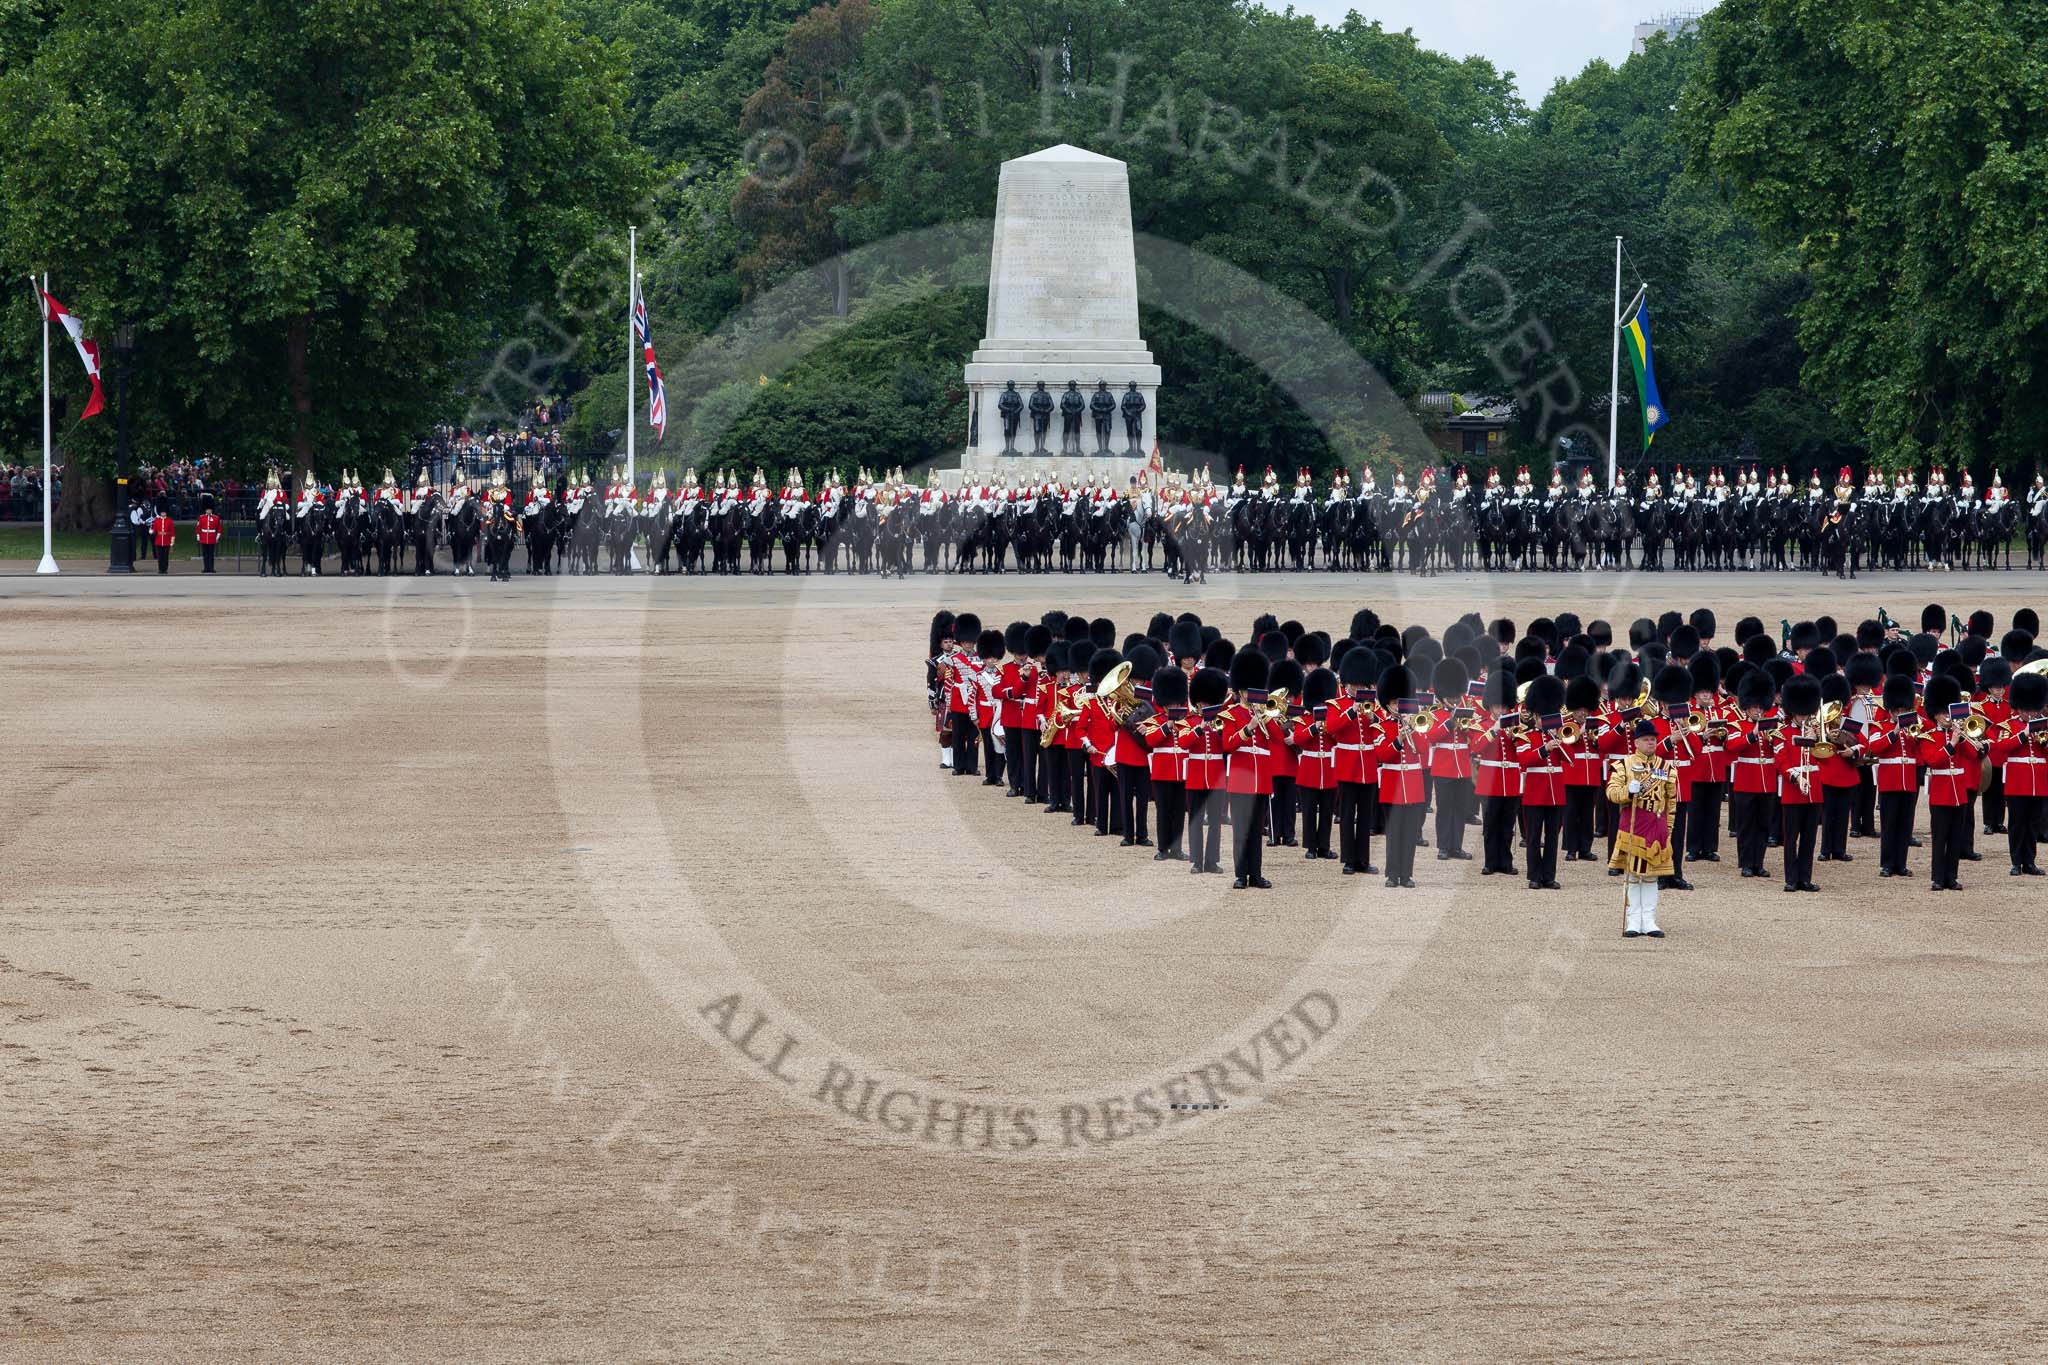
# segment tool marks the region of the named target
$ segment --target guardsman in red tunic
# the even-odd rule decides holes
[[[1704,735],[1696,735],[1681,719],[1690,716],[1693,681],[1689,667],[1668,663],[1652,681],[1652,700],[1663,710],[1653,721],[1659,736],[1656,751],[1676,780],[1676,799],[1671,812],[1672,872],[1659,877],[1659,889],[1693,890],[1692,884],[1683,876],[1694,776],[1705,768],[1699,752]]]
[[[1062,638],[1050,642],[1043,658],[1034,701],[1037,718],[1034,728],[1040,756],[1038,767],[1039,792],[1046,814],[1068,810],[1068,775],[1063,732],[1064,710],[1069,704],[1069,693],[1072,683],[1068,670],[1068,646]]]
[[[1116,729],[1115,717],[1098,692],[1122,661],[1114,647],[1101,646],[1090,656],[1088,668],[1088,688],[1077,723],[1088,762],[1087,814],[1099,838],[1109,835],[1113,829],[1114,760]]]
[[[1865,733],[1862,750],[1873,760],[1880,839],[1880,879],[1908,875],[1907,862],[1917,810],[1919,785],[1918,743],[1913,737],[1921,725],[1912,677],[1892,674],[1883,683],[1882,704]]]
[[[946,691],[945,706],[952,750],[952,769],[955,776],[973,776],[978,774],[974,718],[974,692],[978,665],[969,652],[978,640],[982,622],[975,612],[962,612],[953,622],[954,647],[946,655],[941,671]],[[608,500],[616,493],[608,489]]]
[[[198,518],[196,530],[198,542],[202,550],[203,574],[214,574],[216,548],[222,533],[223,523],[216,511],[212,494],[202,495],[202,510]]]
[[[1161,660],[1149,645],[1135,645],[1128,660],[1131,664],[1127,698],[1119,698],[1113,708],[1111,767],[1117,811],[1114,826],[1121,835],[1121,847],[1153,846],[1148,833],[1150,797],[1149,754],[1136,725],[1153,713],[1150,681]]]
[[[1455,658],[1438,660],[1433,675],[1437,705],[1433,712],[1434,722],[1423,735],[1436,806],[1435,831],[1438,860],[1468,860],[1472,857],[1464,848],[1465,827],[1475,804],[1472,755],[1469,747],[1473,710],[1465,693],[1470,681],[1467,667]]]
[[[1005,649],[1003,632],[986,627],[976,640],[975,685],[972,697],[974,723],[981,736],[983,762],[986,772],[981,785],[997,786],[1003,783],[1004,761],[999,705],[994,690],[999,680]]]
[[[1360,641],[1339,659],[1340,696],[1335,704],[1339,711],[1330,724],[1330,736],[1334,742],[1338,794],[1337,817],[1341,870],[1345,875],[1374,874],[1379,869],[1372,864],[1370,846],[1379,808],[1379,764],[1389,747],[1374,689],[1381,669],[1379,652]]]
[[[1382,673],[1377,690],[1381,705],[1393,710],[1380,724],[1388,747],[1379,764],[1379,802],[1386,811],[1386,886],[1413,888],[1414,851],[1420,839],[1424,798],[1422,775],[1424,763],[1422,728],[1415,722],[1426,715],[1413,695],[1413,677],[1406,667],[1395,664]]]
[[[1693,799],[1689,817],[1687,859],[1696,862],[1717,862],[1724,801],[1730,776],[1731,761],[1724,746],[1733,709],[1721,692],[1722,677],[1718,657],[1704,647],[1688,661],[1693,680],[1692,707],[1705,718],[1707,727],[1694,744]]]
[[[1274,745],[1280,744],[1282,723],[1267,710],[1266,686],[1271,668],[1264,654],[1252,647],[1238,652],[1229,674],[1233,700],[1220,717],[1222,745],[1226,758],[1226,784],[1230,797],[1232,829],[1234,889],[1270,889],[1271,883],[1262,876],[1263,855],[1272,787]]]
[[[1178,667],[1162,667],[1155,672],[1151,684],[1154,713],[1136,727],[1143,742],[1147,746],[1150,786],[1155,807],[1158,842],[1155,861],[1186,859],[1183,844],[1187,797],[1187,748],[1182,737],[1188,722],[1189,680]]]
[[[1337,674],[1320,665],[1308,673],[1303,684],[1301,716],[1294,723],[1292,738],[1297,759],[1296,788],[1301,814],[1302,842],[1307,860],[1336,858],[1330,847],[1337,797],[1337,753],[1332,725],[1333,713],[1342,714],[1335,704],[1339,684]]]
[[[955,617],[953,612],[942,610],[935,614],[930,626],[927,662],[927,687],[928,703],[933,713],[941,767],[950,771],[953,762],[949,701],[952,691],[950,659],[955,650]]]
[[[1777,688],[1768,674],[1754,666],[1737,683],[1735,699],[1738,713],[1731,725],[1724,746],[1730,760],[1731,802],[1730,813],[1741,874],[1745,879],[1768,876],[1764,864],[1773,822],[1776,780],[1775,762],[1777,717],[1766,726],[1766,715],[1774,709]]]
[[[1962,734],[1962,719],[1949,713],[1966,705],[1956,679],[1945,673],[1930,678],[1925,687],[1924,704],[1929,721],[1928,733],[1918,743],[1920,760],[1926,771],[1930,816],[1931,887],[1934,891],[1962,890],[1957,875],[1970,819],[1970,773],[1981,766],[1981,751]]]
[[[2043,876],[2037,861],[2039,816],[2048,795],[2048,707],[2048,673],[2019,671],[2012,677],[2007,696],[2008,714],[1993,732],[1990,755],[2002,778],[2005,801],[2005,824],[2013,876]]]
[[[1566,684],[1547,674],[1529,681],[1521,702],[1523,717],[1529,728],[1515,754],[1523,772],[1522,804],[1529,889],[1562,890],[1555,876],[1567,797],[1566,766],[1568,749],[1559,736],[1565,717]]]
[[[1566,682],[1560,728],[1571,727],[1573,732],[1568,742],[1561,735],[1556,754],[1564,770],[1565,793],[1561,841],[1565,861],[1592,861],[1596,809],[1604,804],[1605,768],[1598,746],[1602,725],[1599,718],[1600,686],[1595,679],[1583,675]]]
[[[1294,745],[1294,722],[1300,709],[1300,695],[1306,672],[1299,662],[1290,658],[1273,659],[1269,649],[1270,667],[1268,689],[1275,703],[1282,701],[1280,694],[1284,692],[1287,706],[1286,724],[1276,727],[1277,742],[1272,746],[1273,792],[1269,807],[1268,842],[1275,846],[1294,847],[1298,845],[1296,829],[1298,759]]]
[[[1190,715],[1182,730],[1182,744],[1187,750],[1185,771],[1188,806],[1188,848],[1191,874],[1220,874],[1220,850],[1223,807],[1226,793],[1225,771],[1227,760],[1221,747],[1221,718],[1229,693],[1228,677],[1221,669],[1203,666],[1189,679]]]
[[[1782,726],[1777,734],[1773,762],[1781,820],[1781,844],[1785,864],[1784,889],[1788,892],[1818,892],[1811,876],[1822,794],[1819,764],[1812,751],[1821,741],[1817,717],[1822,705],[1820,682],[1804,675],[1788,679],[1781,693]]]
[[[1518,826],[1523,785],[1520,757],[1521,741],[1514,675],[1503,667],[1496,667],[1488,674],[1483,695],[1486,711],[1475,716],[1468,742],[1474,769],[1474,793],[1481,807],[1483,856],[1482,875],[1517,875],[1513,860],[1514,835]]]
[[[1001,666],[994,689],[998,718],[1003,731],[1004,766],[1007,779],[1007,797],[1024,797],[1028,795],[1030,761],[1026,751],[1026,734],[1030,735],[1035,748],[1036,730],[1026,722],[1036,684],[1036,668],[1029,648],[1033,629],[1046,630],[1022,621],[1014,621],[1005,628],[1004,641],[1007,658]]]
[[[160,575],[168,573],[170,551],[175,542],[175,530],[173,521],[168,511],[168,502],[158,501],[156,513],[151,523],[152,535]]]
[[[1848,834],[1859,773],[1853,760],[1861,751],[1857,735],[1841,728],[1847,724],[1853,689],[1844,673],[1839,671],[1822,676],[1823,706],[1828,712],[1839,706],[1840,722],[1827,738],[1834,752],[1820,759],[1823,806],[1818,860],[1823,861],[1854,861],[1848,850]]]

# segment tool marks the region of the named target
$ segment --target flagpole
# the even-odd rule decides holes
[[[45,271],[37,300],[42,321],[43,423],[43,477],[42,482],[43,554],[37,570],[38,575],[57,574],[60,570],[53,556],[51,492],[52,468],[52,443],[49,340],[48,277]]]
[[[627,417],[626,426],[626,482],[629,495],[636,487],[636,468],[635,457],[637,400],[634,368],[636,360],[637,248],[637,226],[629,225],[628,297],[627,317],[628,365],[626,380]],[[629,544],[629,566],[638,570],[637,547]]]
[[[1621,283],[1623,238],[1618,234],[1615,239],[1615,275],[1613,305],[1610,404],[1610,426],[1608,448],[1608,487],[1611,492],[1615,482],[1617,465],[1619,364],[1621,315]]]

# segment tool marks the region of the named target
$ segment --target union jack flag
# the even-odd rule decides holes
[[[665,435],[666,421],[665,392],[651,339],[647,308],[636,278],[634,286],[633,317],[637,335],[642,349],[649,391],[649,424],[654,429],[658,442]]]

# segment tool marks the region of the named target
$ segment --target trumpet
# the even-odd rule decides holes
[[[1702,712],[1694,711],[1687,714],[1681,721],[1682,728],[1691,736],[1697,737],[1704,736],[1709,726],[1708,717]]]
[[[1421,711],[1410,716],[1406,722],[1407,727],[1414,735],[1419,736],[1427,732],[1433,726],[1434,718],[1429,712]]]

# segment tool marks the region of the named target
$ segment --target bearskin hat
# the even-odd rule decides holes
[[[1433,671],[1436,664],[1443,659],[1444,655],[1440,642],[1425,636],[1415,640],[1409,649],[1406,659],[1419,680],[1423,678],[1425,671]]]
[[[1207,649],[1217,641],[1223,638],[1220,628],[1215,626],[1205,624],[1201,628],[1201,636],[1203,648]]]
[[[1014,656],[1026,653],[1031,627],[1027,622],[1019,620],[1008,623],[1003,632],[1003,641],[1006,652]]]
[[[1232,661],[1229,674],[1230,685],[1233,690],[1243,692],[1266,688],[1270,674],[1270,662],[1262,652],[1252,649],[1244,649],[1239,651]]]
[[[1672,633],[1684,624],[1684,618],[1676,610],[1667,610],[1659,615],[1656,627],[1656,636],[1668,642]]]
[[[2024,661],[2033,647],[2034,635],[2017,627],[2000,638],[2000,655],[2008,662],[2016,665]]]
[[[1370,638],[1376,633],[1381,620],[1371,609],[1359,609],[1354,613],[1350,623],[1349,636],[1356,641]]]
[[[1758,633],[1747,638],[1742,647],[1742,657],[1753,664],[1761,664],[1777,654],[1778,650],[1766,634]]]
[[[1347,637],[1337,640],[1331,647],[1327,662],[1334,668],[1345,657],[1351,652],[1361,646]]]
[[[1203,661],[1205,666],[1215,668],[1227,674],[1231,664],[1237,653],[1236,647],[1233,642],[1220,638],[1209,643],[1204,652]]]
[[[1198,623],[1187,621],[1173,623],[1168,633],[1169,651],[1173,659],[1199,658],[1203,652],[1202,633]]]
[[[1163,642],[1168,639],[1174,624],[1172,617],[1166,612],[1155,612],[1150,619],[1146,632],[1149,637]]]
[[[1640,693],[1643,677],[1641,667],[1631,660],[1623,660],[1612,667],[1606,680],[1606,692],[1610,700],[1625,702],[1633,701]]]
[[[2018,674],[2012,678],[2008,698],[2013,708],[2029,711],[2039,711],[2048,706],[2048,676],[2040,673]]]
[[[1689,625],[1680,625],[1672,631],[1668,639],[1669,654],[1672,659],[1682,662],[1689,660],[1698,653],[1701,643],[1699,632]]]
[[[1454,658],[1446,658],[1436,663],[1432,672],[1432,688],[1437,697],[1447,703],[1463,697],[1470,680],[1470,673],[1464,663]]]
[[[1656,674],[1669,660],[1668,648],[1661,643],[1653,641],[1645,644],[1637,652],[1637,658],[1647,677],[1654,678]]]
[[[1989,648],[1988,642],[1980,637],[1970,635],[1965,637],[1957,644],[1956,649],[1963,661],[1974,669],[1983,662]]]
[[[1777,688],[1768,672],[1762,669],[1757,669],[1746,674],[1739,683],[1736,692],[1736,698],[1739,705],[1745,709],[1769,707],[1776,696]],[[1910,682],[1907,689],[1910,695]]]
[[[954,638],[962,641],[977,638],[982,628],[981,618],[975,612],[961,612],[954,619]]]
[[[1109,618],[1095,618],[1089,622],[1089,638],[1097,649],[1105,649],[1114,648],[1117,642],[1117,633],[1114,621]]]
[[[1820,645],[1809,650],[1803,660],[1805,672],[1810,676],[1824,677],[1838,671],[1836,656],[1831,648],[1825,645]]]
[[[1183,611],[1173,618],[1175,624],[1189,623],[1199,628],[1202,623],[1200,615],[1192,611]]]
[[[1277,631],[1279,627],[1278,617],[1270,613],[1263,613],[1256,617],[1252,625],[1250,638],[1257,641],[1269,632]]]
[[[1600,701],[1600,685],[1591,677],[1582,675],[1568,680],[1565,685],[1564,704],[1567,709],[1589,711],[1596,709]]]
[[[1889,645],[1881,656],[1886,676],[1902,675],[1910,678],[1916,674],[1918,665],[1910,649],[1901,644]]]
[[[1296,659],[1307,668],[1314,668],[1327,662],[1329,657],[1329,646],[1319,632],[1306,632],[1294,641],[1294,651]]]
[[[1852,688],[1846,676],[1838,671],[1827,675],[1821,679],[1823,701],[1846,706],[1852,694]]]
[[[1542,659],[1547,658],[1548,651],[1545,640],[1533,634],[1525,636],[1514,648],[1514,657],[1518,660],[1531,657]]]
[[[1611,646],[1613,641],[1613,628],[1610,622],[1597,618],[1586,626],[1586,632],[1596,644],[1605,647]]]
[[[1712,652],[1703,652],[1693,656],[1688,662],[1691,679],[1691,690],[1693,694],[1715,694],[1719,691],[1722,675],[1719,661]]]
[[[2013,617],[2013,629],[2026,633],[2029,637],[2038,637],[2040,633],[2040,623],[2038,614],[2032,607],[2022,607],[2015,611]]]
[[[1258,637],[1258,648],[1269,660],[1276,662],[1287,657],[1289,650],[1289,643],[1285,635],[1275,629],[1266,631]]]
[[[1938,634],[1948,626],[1948,613],[1939,603],[1929,603],[1923,609],[1920,618],[1920,628],[1923,633]]]
[[[1538,617],[1530,621],[1525,630],[1526,635],[1543,641],[1547,649],[1556,641],[1558,629],[1554,620],[1547,617]]]
[[[1585,648],[1575,643],[1562,648],[1557,655],[1554,672],[1561,679],[1569,679],[1583,674],[1589,657]]]
[[[1497,712],[1511,709],[1515,703],[1516,682],[1513,673],[1497,669],[1488,672],[1485,684],[1484,703]]]
[[[1097,649],[1088,657],[1087,670],[1090,688],[1098,687],[1122,659],[1115,649]]]
[[[1844,671],[1852,686],[1873,689],[1880,685],[1884,676],[1884,664],[1874,654],[1858,653],[1850,658]]]
[[[1142,642],[1126,652],[1125,657],[1132,665],[1132,677],[1138,681],[1146,681],[1166,663],[1157,650],[1150,642]]]
[[[1287,638],[1291,645],[1298,640],[1305,631],[1303,624],[1299,620],[1290,619],[1282,622],[1279,628],[1281,634]]]
[[[1229,689],[1229,681],[1225,672],[1217,668],[1204,666],[1194,673],[1189,682],[1189,696],[1192,704],[1203,707],[1219,705],[1225,700]]]
[[[1053,640],[1053,632],[1049,627],[1042,623],[1027,628],[1024,651],[1028,656],[1036,657],[1045,655]]]
[[[1575,612],[1560,612],[1553,618],[1558,639],[1567,639],[1581,633],[1584,629],[1580,616]]]
[[[1339,677],[1343,687],[1372,686],[1382,670],[1380,656],[1369,647],[1358,646],[1345,651],[1339,663]]]
[[[1493,638],[1504,650],[1513,645],[1517,637],[1517,627],[1510,618],[1497,618],[1491,623],[1490,632]]]
[[[1654,676],[1652,684],[1652,699],[1667,705],[1690,701],[1693,692],[1692,675],[1688,667],[1673,664],[1660,669]]]
[[[1884,628],[1880,622],[1874,619],[1866,619],[1858,624],[1855,635],[1858,650],[1877,650],[1883,645],[1885,638]]]
[[[1939,642],[1931,635],[1923,633],[1908,637],[1907,648],[1917,664],[1923,667],[1931,663],[1940,651]]]
[[[1161,667],[1151,675],[1150,682],[1153,704],[1160,707],[1187,704],[1189,692],[1188,676],[1177,667]]]
[[[1322,705],[1335,699],[1338,689],[1338,678],[1329,668],[1318,667],[1308,672],[1302,685],[1301,700],[1303,705],[1311,707]]]
[[[1750,614],[1739,619],[1734,629],[1734,638],[1737,646],[1742,648],[1750,638],[1766,633],[1761,618]]]
[[[1270,691],[1286,691],[1291,698],[1299,698],[1306,672],[1296,660],[1284,659],[1271,664],[1266,685]]]
[[[1783,684],[1780,694],[1782,708],[1786,716],[1797,719],[1811,718],[1817,714],[1823,701],[1821,684],[1811,677],[1795,676]]]
[[[933,617],[930,628],[928,655],[936,655],[944,638],[955,637],[956,619],[953,612],[941,610]]]
[[[1821,632],[1814,621],[1801,621],[1793,624],[1789,639],[1790,646],[1795,652],[1813,649],[1820,646],[1822,639]]]
[[[2012,666],[2002,658],[1994,656],[1981,662],[1977,669],[1977,680],[1980,688],[1987,692],[1995,688],[2010,687],[2014,680],[2015,676]]]
[[[1711,651],[1717,660],[1725,678],[1742,657],[1735,648],[1726,645],[1718,647]]]
[[[1648,617],[1640,617],[1632,621],[1628,630],[1629,647],[1632,651],[1656,636],[1655,624]]]
[[[1885,679],[1881,696],[1883,707],[1894,716],[1901,716],[1911,713],[1915,708],[1916,699],[1911,676],[1893,675]]]
[[[1532,657],[1520,660],[1513,665],[1512,674],[1517,684],[1523,683],[1547,675],[1547,670],[1543,659]]]
[[[1559,714],[1565,708],[1568,690],[1566,684],[1554,677],[1548,675],[1532,680],[1522,698],[1522,708],[1533,715],[1542,716]]]
[[[1926,682],[1923,697],[1926,713],[1930,718],[1939,719],[1944,718],[1948,707],[1963,699],[1961,684],[1952,676],[1945,674],[1936,674]]]
[[[1447,651],[1455,652],[1468,644],[1472,637],[1472,632],[1462,621],[1454,622],[1446,628],[1441,637]]]
[[[1003,633],[991,628],[982,630],[979,634],[977,642],[977,654],[984,659],[999,659],[1004,656],[1005,642]]]
[[[1830,643],[1839,633],[1838,624],[1831,615],[1824,614],[1815,618],[1813,623],[1823,643]]]
[[[1694,610],[1688,618],[1688,623],[1697,633],[1701,640],[1709,641],[1714,638],[1717,627],[1716,617],[1710,609],[1700,608]]]
[[[1384,706],[1392,706],[1398,702],[1412,697],[1414,693],[1414,680],[1409,668],[1397,663],[1390,666],[1381,673],[1377,685],[1377,699]]]
[[[1040,624],[1044,625],[1055,635],[1063,638],[1068,617],[1067,613],[1057,608],[1046,612],[1041,617]]]
[[[1465,666],[1470,677],[1476,678],[1489,667],[1489,661],[1498,657],[1489,646],[1484,655],[1476,645],[1469,643],[1453,652],[1452,656]]]
[[[1045,667],[1048,671],[1056,674],[1068,671],[1067,656],[1067,647],[1064,642],[1055,641],[1044,652]]]
[[[1978,609],[1970,613],[1966,625],[1967,634],[1988,641],[1995,631],[1995,619],[1989,610]]]
[[[1083,615],[1077,613],[1069,615],[1063,627],[1064,638],[1070,643],[1081,643],[1093,646],[1093,642],[1090,621]]]

